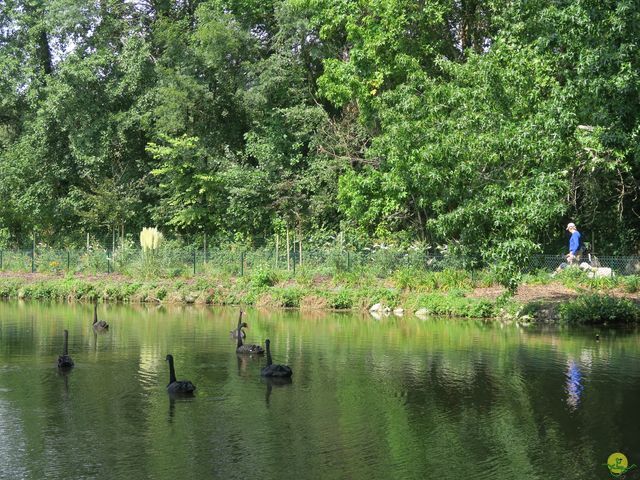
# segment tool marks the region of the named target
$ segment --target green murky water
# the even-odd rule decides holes
[[[606,479],[609,475],[604,463],[611,452],[622,451],[632,463],[640,464],[640,335],[635,331],[601,331],[601,342],[594,341],[595,330],[538,330],[465,321],[389,317],[381,321],[360,315],[248,311],[248,341],[261,342],[270,337],[276,361],[293,367],[293,383],[273,386],[258,375],[264,359],[238,358],[229,332],[238,317],[235,309],[99,306],[100,317],[112,324],[109,333],[95,335],[90,325],[91,306],[0,303],[0,479],[228,479],[253,478],[276,479]],[[168,379],[166,353],[175,355],[178,378],[190,379],[198,386],[194,399],[170,399],[165,390]],[[67,375],[60,374],[56,366],[64,328],[70,331],[70,353],[77,366]]]

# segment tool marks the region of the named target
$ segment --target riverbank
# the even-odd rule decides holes
[[[41,273],[22,273],[0,272],[0,298],[9,299],[85,302],[97,299],[106,302],[217,305],[221,306],[242,305],[270,308],[298,308],[302,310],[333,310],[372,311],[373,316],[393,315],[444,316],[471,318],[491,318],[523,323],[536,322],[557,322],[561,316],[561,305],[571,303],[585,296],[598,296],[620,298],[640,305],[640,290],[635,279],[609,279],[597,281],[571,273],[553,279],[547,275],[526,278],[513,296],[507,296],[504,289],[493,282],[490,276],[457,271],[434,272],[427,274],[402,270],[392,277],[382,279],[363,271],[334,276],[310,274],[286,277],[267,270],[244,276],[223,275],[149,279],[134,278],[118,274],[82,274],[68,275]]]
[[[569,286],[560,280],[522,284],[513,297],[505,297],[503,287],[468,280],[461,272],[457,277],[449,272],[446,277],[425,284],[404,282],[400,279],[380,279],[364,275],[345,277],[316,276],[293,278],[275,278],[268,272],[248,277],[208,277],[149,279],[136,279],[117,274],[64,276],[39,273],[5,273],[0,273],[0,298],[29,300],[90,301],[96,298],[108,302],[175,304],[246,305],[274,308],[299,308],[303,310],[325,309],[346,310],[369,310],[376,305],[375,315],[398,314],[436,315],[475,318],[501,318],[524,322],[533,321],[555,321],[558,317],[558,306],[587,293],[603,293],[607,295],[625,297],[639,303],[638,292],[627,292],[612,285],[607,288],[594,289],[579,283]]]

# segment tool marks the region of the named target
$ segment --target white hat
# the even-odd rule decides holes
[[[571,222],[567,224],[566,230],[572,229],[570,228],[576,229],[576,227],[575,223]]]

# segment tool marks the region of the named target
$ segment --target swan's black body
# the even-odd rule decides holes
[[[267,358],[267,365],[261,371],[261,375],[265,377],[284,378],[292,376],[292,370],[289,366],[276,364],[273,364],[271,356],[270,347],[270,341],[268,338],[265,342],[266,346]]]
[[[94,330],[99,331],[103,331],[108,330],[109,326],[106,322],[102,320],[98,321],[97,310],[97,302],[95,302],[94,305],[94,317],[92,327],[93,325]]]
[[[259,345],[253,345],[255,344],[247,345],[243,344],[242,335],[242,328],[243,324],[242,319],[243,312],[241,309],[240,316],[238,321],[237,334],[236,332],[237,340],[237,344],[236,353],[243,354],[257,354],[259,355],[264,354],[264,349]]]
[[[64,337],[63,354],[58,357],[58,368],[63,369],[69,369],[73,367],[74,363],[72,359],[68,354],[68,330],[64,330]]]
[[[169,383],[167,386],[167,391],[172,394],[184,394],[188,395],[193,393],[196,388],[194,384],[190,381],[186,380],[176,380],[175,370],[174,365],[174,360],[172,355],[168,354],[165,359],[169,362],[170,376]]]

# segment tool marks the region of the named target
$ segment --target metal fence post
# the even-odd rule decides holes
[[[35,271],[35,247],[33,247],[32,250],[31,255],[32,259],[31,266],[31,273],[34,273]]]
[[[110,270],[110,261],[111,261],[107,250],[107,274],[111,273]]]
[[[196,271],[196,251],[194,247],[193,254],[193,274],[195,277]]]
[[[3,266],[3,252],[4,251],[0,250],[0,270],[2,270]]]
[[[240,276],[243,276],[244,274],[244,251],[241,251],[240,260]]]
[[[71,251],[67,250],[67,271],[71,270],[70,269],[70,252]]]
[[[350,271],[351,269],[351,264],[350,253],[347,249],[346,255],[347,253],[347,270]]]

